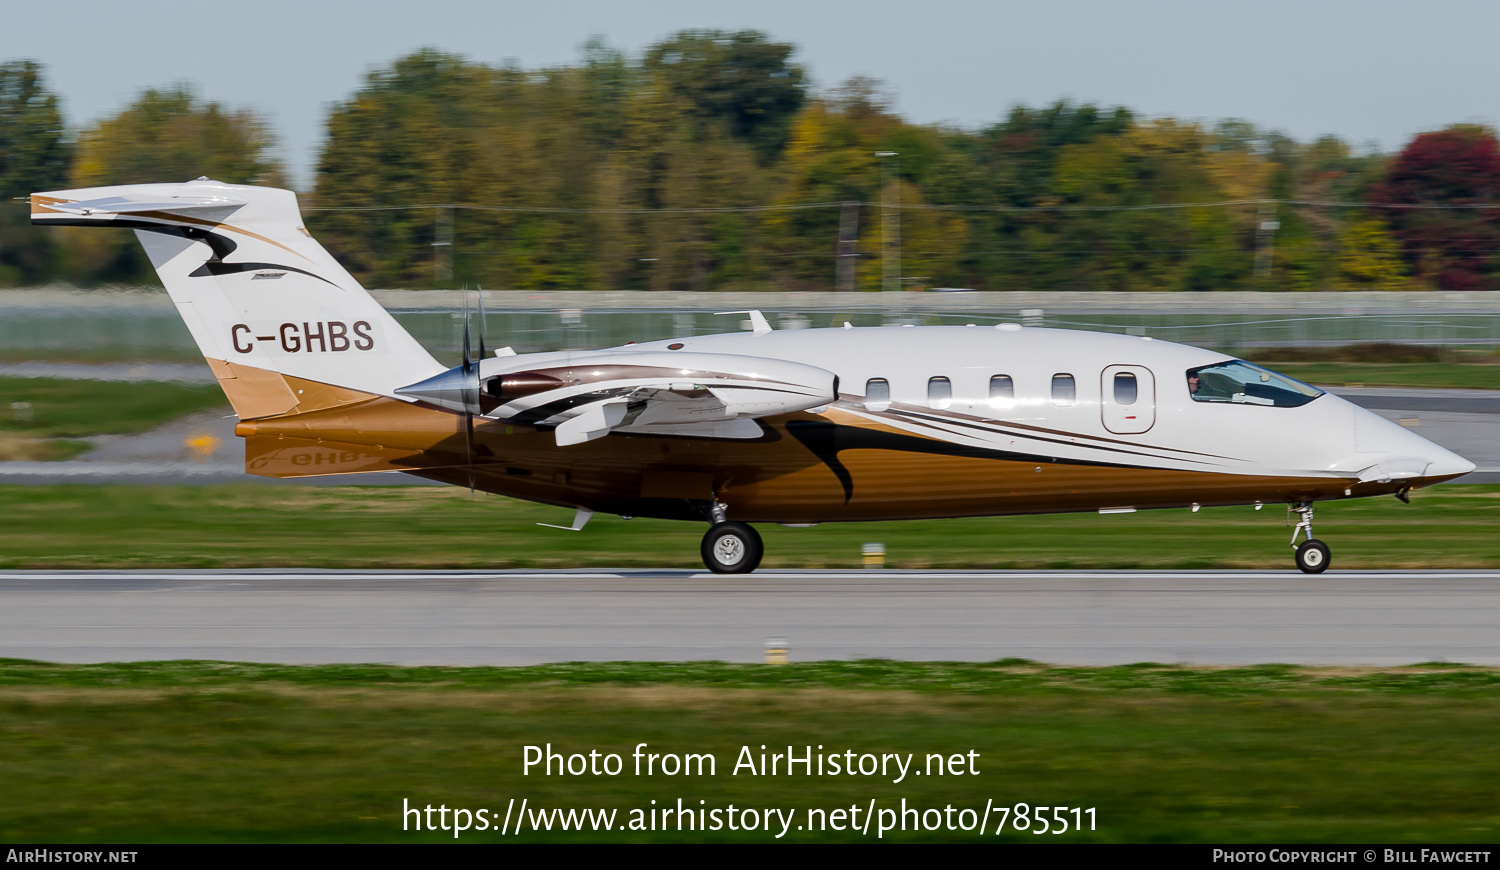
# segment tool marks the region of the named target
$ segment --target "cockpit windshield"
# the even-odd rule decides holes
[[[1240,360],[1231,361],[1190,369],[1186,373],[1189,392],[1194,401],[1263,405],[1282,407],[1302,406],[1324,394],[1322,390]]]

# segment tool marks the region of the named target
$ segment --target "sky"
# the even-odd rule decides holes
[[[1304,141],[1332,133],[1364,149],[1397,150],[1417,133],[1459,123],[1500,124],[1499,3],[1447,0],[1260,0],[1232,3],[1215,0],[923,0],[919,1],[767,0],[733,3],[710,0],[525,0],[362,0],[261,0],[246,4],[189,4],[156,0],[0,1],[0,61],[31,58],[45,65],[48,85],[61,95],[68,124],[77,128],[120,111],[147,88],[189,82],[204,99],[257,112],[269,121],[297,188],[309,188],[328,108],[356,92],[368,72],[424,46],[495,64],[509,60],[527,69],[571,64],[592,35],[631,55],[681,29],[759,30],[799,48],[794,56],[821,90],[862,74],[884,81],[900,113],[910,121],[978,128],[1003,118],[1013,104],[1046,105],[1060,99],[1130,108],[1140,114],[1209,122],[1235,117]]]

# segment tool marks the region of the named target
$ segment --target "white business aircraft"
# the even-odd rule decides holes
[[[575,531],[595,513],[707,521],[702,560],[715,573],[751,572],[762,558],[761,538],[748,523],[814,524],[828,522],[1285,503],[1300,516],[1292,538],[1297,566],[1314,574],[1329,566],[1329,548],[1312,535],[1316,501],[1408,492],[1473,471],[1471,462],[1337,396],[1217,352],[1141,337],[1022,327],[882,327],[775,331],[759,312],[749,312],[750,331],[649,342],[595,351],[516,354],[508,348],[471,356],[467,328],[462,365],[446,370],[305,231],[293,192],[198,179],[187,183],[131,185],[32,194],[33,223],[133,228],[240,419],[248,472],[277,478],[392,470],[576,510]]]

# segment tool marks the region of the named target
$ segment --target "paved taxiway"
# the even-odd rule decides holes
[[[1013,656],[1066,664],[1109,664],[1148,661],[1203,664],[1290,663],[1341,665],[1394,665],[1439,660],[1500,666],[1500,571],[1333,572],[1313,578],[1294,572],[993,572],[785,571],[730,578],[684,571],[554,572],[380,572],[259,570],[158,572],[0,572],[0,656],[72,662],[208,659],[294,663],[385,662],[404,664],[507,665],[576,660],[759,661],[767,637],[786,637],[793,660],[866,658],[984,661]]]

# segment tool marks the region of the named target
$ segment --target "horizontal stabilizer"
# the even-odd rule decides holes
[[[128,215],[155,212],[183,213],[210,210],[222,210],[226,215],[248,204],[244,201],[218,197],[177,197],[166,199],[134,199],[127,197],[115,196],[91,200],[50,204],[49,208],[54,211],[84,216],[113,214]]]

